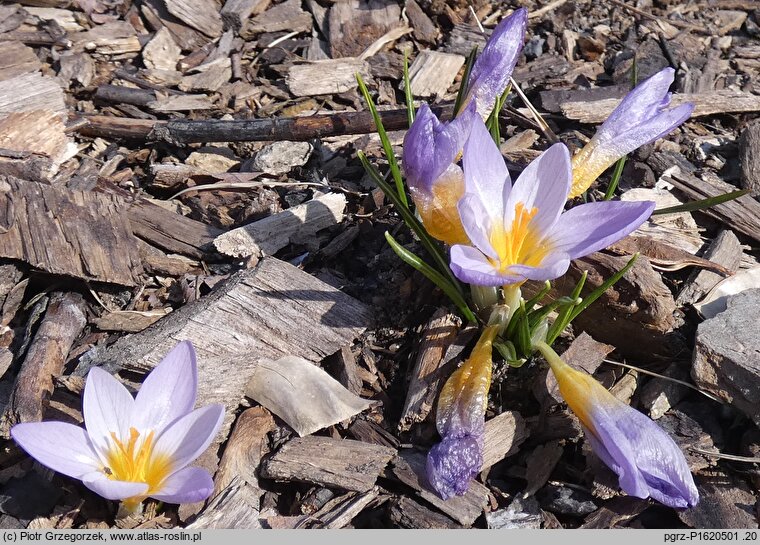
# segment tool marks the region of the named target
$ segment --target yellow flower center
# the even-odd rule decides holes
[[[172,461],[170,457],[164,454],[154,453],[154,438],[155,432],[151,431],[141,441],[141,434],[134,428],[130,428],[130,436],[126,443],[119,439],[115,432],[111,432],[113,445],[106,455],[107,465],[104,470],[110,480],[146,483],[149,487],[144,495],[131,498],[124,501],[125,506],[136,506],[146,497],[159,490],[163,482],[169,475],[172,469]]]
[[[523,203],[518,203],[515,208],[515,215],[508,232],[500,223],[491,230],[490,242],[498,256],[498,261],[489,259],[494,267],[498,268],[500,273],[504,273],[512,265],[525,265],[535,267],[540,265],[551,249],[551,245],[546,241],[542,240],[541,234],[536,232],[535,227],[531,225],[531,221],[538,211],[536,207],[527,210]]]

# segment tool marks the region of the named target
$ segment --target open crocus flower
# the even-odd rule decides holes
[[[443,440],[429,451],[427,459],[427,474],[429,482],[444,500],[454,495],[461,495],[465,493],[471,480],[480,472],[483,461],[483,440],[485,428],[484,420],[492,369],[492,344],[498,330],[498,326],[490,326],[484,331],[470,356],[459,369],[449,377],[439,396],[436,417],[437,428]]]
[[[413,123],[406,135],[403,144],[403,166],[405,177],[418,212],[426,229],[430,235],[450,245],[467,242],[456,207],[459,200],[464,192],[464,182],[461,168],[456,164],[477,114],[473,103],[451,122],[441,122],[425,103],[420,107]]]
[[[698,492],[686,461],[681,451],[669,435],[643,414],[619,400],[588,374],[574,369],[568,365],[545,343],[537,343],[537,347],[548,362],[556,378],[563,398],[582,423],[587,438],[598,457],[618,475],[621,488],[628,494],[640,498],[652,498],[670,507],[679,508],[694,507],[699,500]]]
[[[583,204],[563,213],[572,178],[569,153],[564,144],[555,144],[528,165],[512,187],[505,163],[483,122],[477,117],[464,148],[463,164],[465,183],[465,194],[458,205],[462,225],[471,245],[454,245],[451,250],[451,269],[461,281],[482,286],[498,286],[523,282],[528,279],[542,281],[557,278],[567,271],[571,260],[601,249],[631,233],[650,216],[656,203],[648,201],[634,202],[607,201]]]
[[[86,429],[68,423],[54,422],[23,423],[12,427],[11,435],[19,445],[44,466],[82,481],[84,485],[106,499],[123,501],[126,508],[133,512],[147,496],[170,503],[191,503],[206,499],[213,490],[212,478],[206,470],[187,466],[207,448],[219,430],[224,414],[222,405],[211,405],[193,410],[196,398],[197,380],[195,352],[190,342],[184,341],[174,348],[148,376],[135,399],[121,382],[100,368],[90,369],[84,391],[83,413]]]
[[[643,82],[626,95],[589,142],[572,158],[573,172],[573,184],[569,197],[573,198],[580,195],[610,166],[622,157],[643,145],[656,140],[667,134],[687,120],[694,109],[694,104],[684,104],[667,110],[671,96],[668,90],[674,78],[674,69],[666,68]]]
[[[489,116],[497,100],[507,88],[513,71],[523,47],[528,18],[526,8],[520,8],[496,26],[484,48],[473,64],[468,83],[468,88],[462,105],[467,105],[470,101],[475,100],[477,104],[477,111],[484,120]]]

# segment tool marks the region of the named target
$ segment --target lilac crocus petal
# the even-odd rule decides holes
[[[446,500],[455,495],[465,495],[471,481],[480,472],[483,462],[483,445],[475,437],[468,435],[460,438],[446,437],[428,452],[426,467],[428,482],[438,493],[442,499]]]
[[[166,428],[156,441],[154,452],[158,455],[164,454],[171,457],[175,471],[185,467],[202,453],[210,444],[216,435],[222,423],[224,415],[224,407],[218,403],[197,409],[181,418]]]
[[[213,491],[214,485],[211,475],[205,469],[194,467],[188,467],[174,473],[165,480],[159,493],[152,493],[151,497],[157,500],[175,504],[188,503],[193,503],[202,501],[209,497]]]
[[[635,230],[650,217],[656,204],[651,201],[605,201],[585,204],[574,208],[564,213],[555,224],[549,236],[553,242],[555,250],[566,252],[573,259],[585,256],[602,249],[623,238]]]
[[[581,194],[610,166],[621,157],[648,143],[663,137],[688,119],[694,108],[694,104],[685,104],[669,109],[670,97],[668,89],[674,78],[674,69],[666,68],[640,84],[627,95],[598,130],[590,142],[573,157],[573,185],[569,197],[575,197]]]
[[[466,195],[474,195],[479,199],[490,218],[500,222],[504,212],[504,197],[509,194],[511,183],[510,177],[504,159],[484,123],[477,119],[473,124],[469,137],[464,145],[463,158],[463,165]]]
[[[103,456],[110,448],[113,433],[121,440],[128,438],[133,415],[134,399],[125,386],[110,374],[102,369],[95,367],[89,371],[84,389],[83,412],[85,423],[89,437],[98,452]]]
[[[431,194],[433,185],[456,159],[463,147],[472,125],[472,121],[477,115],[473,106],[465,109],[452,122],[441,122],[427,105],[423,103],[419,109],[411,126],[404,137],[402,166],[406,180],[413,194],[417,192]]]
[[[474,63],[470,75],[466,97],[467,102],[474,100],[477,104],[477,111],[484,120],[489,116],[495,104],[497,98],[501,96],[506,89],[513,71],[523,47],[525,33],[528,18],[526,8],[520,8],[502,21],[495,27],[488,41]]]
[[[159,433],[170,423],[192,411],[196,398],[197,382],[196,355],[191,343],[187,341],[183,341],[170,351],[160,363],[148,374],[135,399],[134,412],[134,426],[139,429],[152,429]]]
[[[106,499],[113,500],[121,500],[143,495],[148,491],[148,486],[146,483],[115,480],[109,479],[103,472],[99,471],[88,474],[82,477],[82,481],[85,486],[94,492]]]
[[[89,439],[85,430],[75,425],[61,422],[20,423],[10,430],[11,437],[31,456],[43,465],[62,474],[79,479],[83,476],[99,469],[102,465]]]

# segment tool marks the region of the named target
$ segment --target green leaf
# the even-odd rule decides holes
[[[544,285],[544,286],[534,297],[525,302],[525,307],[528,312],[531,312],[536,304],[540,303],[543,298],[551,289],[551,283],[547,280]]]
[[[525,311],[524,302],[521,302],[521,309],[522,311],[519,316],[517,322],[517,329],[516,333],[517,347],[521,355],[529,355],[532,351],[532,346],[530,326]]]
[[[477,319],[462,296],[457,290],[446,278],[416,255],[399,244],[390,233],[386,231],[385,237],[391,247],[398,256],[405,262],[423,274],[443,291],[459,309],[467,320],[477,324]]]
[[[499,115],[508,96],[511,90],[511,85],[510,83],[500,97],[497,96],[494,107],[486,123],[488,129],[497,146],[500,144],[500,134]]]
[[[358,85],[367,105],[371,112],[379,136],[383,147],[386,158],[389,164],[390,170],[394,179],[399,199],[408,209],[408,201],[403,180],[401,174],[400,168],[397,161],[390,142],[377,109],[360,74],[356,73],[356,78]]]
[[[627,160],[627,154],[618,160],[616,164],[615,169],[613,173],[612,178],[607,188],[604,198],[605,201],[611,200],[618,186],[625,164]]]
[[[568,324],[599,298],[606,290],[615,284],[632,268],[639,256],[639,253],[635,253],[624,267],[617,272],[596,289],[586,296],[580,304],[571,309]]]
[[[454,109],[454,118],[458,113],[464,100],[467,89],[469,84],[469,80],[472,68],[477,55],[477,46],[474,46],[469,54],[465,66],[465,70],[460,85],[456,99]]]
[[[705,209],[736,199],[749,193],[749,189],[734,191],[717,196],[690,202],[680,205],[655,210],[651,215],[673,214],[675,213],[696,211]]]
[[[570,315],[572,311],[572,307],[563,309],[550,328],[547,334],[546,344],[551,345],[555,340],[567,326],[570,322]],[[588,272],[584,271],[570,296],[573,299],[578,299],[587,279]]]
[[[390,185],[370,162],[362,151],[358,151],[357,154],[365,169],[372,179],[383,191],[387,197],[394,205],[399,214],[410,229],[416,234],[423,246],[432,258],[439,271],[450,280],[451,284],[456,287],[457,291],[464,297],[464,292],[461,285],[451,271],[449,267],[447,259],[440,246],[428,233],[424,227],[417,219],[408,207],[401,202],[398,196]]]
[[[405,100],[409,127],[411,127],[414,121],[415,115],[415,110],[409,75],[409,68],[407,52],[408,51],[404,50],[403,63],[403,76],[405,96]]]

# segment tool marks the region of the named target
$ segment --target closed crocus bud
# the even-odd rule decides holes
[[[403,169],[407,184],[423,224],[430,235],[450,245],[467,242],[457,210],[457,204],[464,191],[464,185],[461,168],[456,164],[477,114],[473,103],[450,122],[441,122],[425,103],[421,106],[410,129],[405,136],[403,144]]]
[[[439,396],[436,417],[436,426],[443,440],[430,450],[427,460],[427,474],[430,484],[443,499],[464,494],[467,490],[471,481],[481,470],[483,459],[484,420],[492,369],[492,343],[498,331],[498,326],[491,326],[485,329],[470,356],[459,369],[452,374],[444,386]]]
[[[626,95],[589,142],[572,158],[573,180],[569,198],[577,197],[587,190],[591,185],[605,170],[622,157],[640,147],[661,138],[686,121],[694,110],[694,105],[689,103],[668,109],[671,96],[668,90],[674,78],[674,69],[666,68],[643,82]]]
[[[669,507],[684,508],[695,506],[699,500],[699,495],[689,468],[682,452],[669,435],[645,415],[619,400],[588,374],[574,369],[568,365],[545,343],[539,342],[535,345],[548,362],[557,380],[561,394],[568,405],[580,420],[592,448],[602,461],[618,475],[620,486],[627,494],[640,498],[652,498]]]

